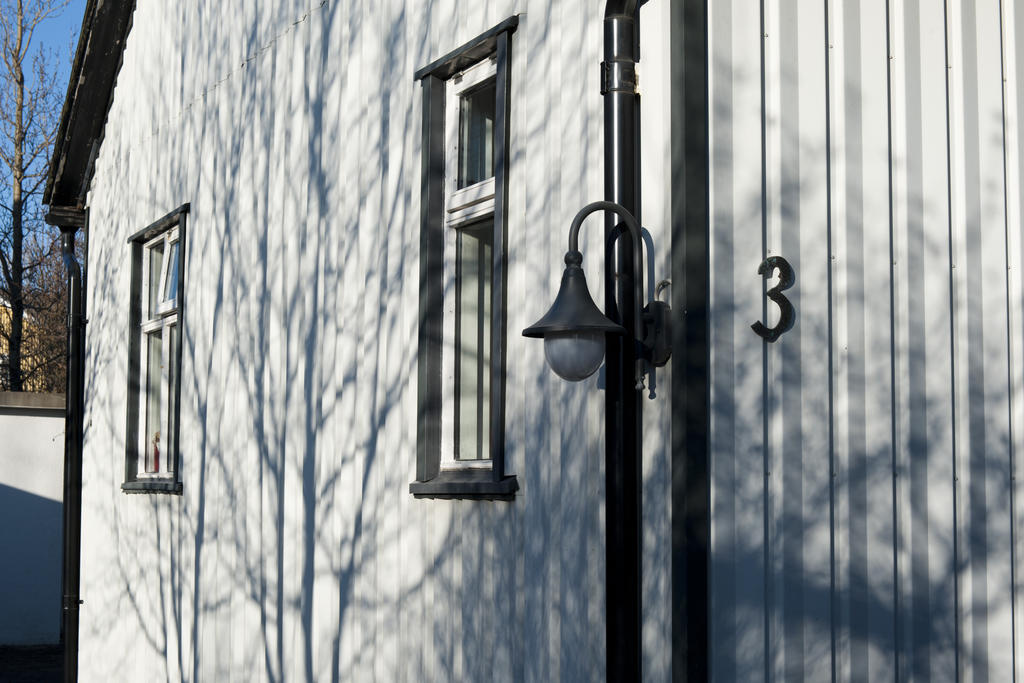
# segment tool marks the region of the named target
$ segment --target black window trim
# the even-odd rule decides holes
[[[178,252],[177,313],[181,332],[184,333],[184,316],[185,300],[184,293],[186,241],[187,237],[186,218],[190,211],[190,204],[186,203],[129,237],[127,241],[131,249],[131,301],[129,315],[129,353],[127,411],[125,438],[125,477],[120,490],[125,493],[162,493],[180,495],[183,490],[180,471],[180,429],[182,337],[175,360],[177,381],[175,388],[175,404],[180,418],[175,420],[174,441],[175,447],[173,476],[154,478],[139,478],[137,438],[140,418],[139,400],[141,388],[140,364],[140,336],[138,330],[142,313],[141,297],[136,295],[142,291],[142,269],[143,245],[150,239],[177,226],[179,243]]]
[[[419,498],[512,500],[519,487],[516,475],[505,475],[505,393],[507,272],[508,170],[509,152],[511,35],[518,26],[518,16],[513,16],[415,73],[415,79],[421,81],[423,93],[421,199],[419,328],[418,333],[417,457],[416,480],[409,485],[410,493]],[[495,185],[492,255],[492,312],[490,406],[490,448],[492,467],[488,470],[441,470],[441,351],[443,335],[443,289],[445,142],[445,81],[454,74],[493,54],[496,61]]]

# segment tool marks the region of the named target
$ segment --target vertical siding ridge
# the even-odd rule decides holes
[[[762,412],[762,446],[763,457],[762,478],[764,539],[763,548],[764,576],[764,679],[766,683],[772,680],[771,635],[771,610],[773,595],[770,566],[771,568],[771,506],[769,480],[771,465],[770,459],[771,451],[769,437],[770,410],[767,409],[770,398],[767,393],[769,373],[766,343],[762,341],[762,386],[764,390],[765,408]],[[767,95],[766,72],[766,19],[765,0],[760,0],[760,72],[761,108],[761,257],[764,258],[767,247],[768,213],[767,199],[768,195],[767,177]],[[762,278],[762,320],[767,320],[766,280]]]
[[[824,77],[826,178],[825,182],[827,289],[827,339],[828,405],[827,409],[829,482],[829,550],[830,598],[831,608],[829,617],[830,629],[831,658],[830,667],[832,682],[837,680],[837,654],[836,642],[837,616],[842,613],[836,586],[836,508],[835,417],[834,305],[834,271],[836,266],[833,243],[833,189],[832,185],[833,169],[831,88],[831,46],[833,37],[830,30],[830,0],[823,0],[824,26]]]
[[[829,233],[818,238],[821,247],[830,242],[831,284],[831,357],[821,357],[821,366],[830,360],[832,470],[830,479],[818,478],[821,485],[829,484],[832,501],[832,538],[833,564],[833,680],[892,680],[895,675],[893,530],[892,427],[892,322],[891,262],[886,261],[892,250],[891,214],[888,55],[882,33],[889,31],[886,7],[883,3],[843,3],[832,0],[828,5],[827,102]],[[822,334],[827,315],[821,311]],[[826,400],[823,377],[822,401]]]
[[[957,396],[956,373],[957,362],[956,353],[956,291],[952,268],[947,268],[950,292],[949,310],[950,314],[949,330],[950,348],[950,417],[951,449],[953,480],[952,484],[953,506],[953,574],[954,596],[954,667],[957,681],[962,678],[961,652],[962,625],[960,617],[962,612],[960,603],[961,593],[959,569],[960,559],[960,544],[959,525],[960,519],[958,482],[959,476],[957,465]],[[952,139],[950,89],[951,69],[949,0],[944,0],[943,5],[945,62],[946,72],[945,77],[947,188],[948,265],[952,265],[954,256]]]
[[[1017,359],[1022,357],[1022,312],[1021,308],[1022,280],[1021,208],[1022,192],[1021,164],[1022,160],[1021,114],[1024,110],[1020,77],[1022,15],[1014,3],[1010,3],[1012,16],[1002,12],[1013,53],[1013,61],[1004,59],[1004,67],[1012,70],[1012,76],[1006,78],[1004,88],[1013,87],[1012,96],[1006,98],[1012,112],[1011,139],[1004,139],[1005,151],[1008,157],[1012,153],[1014,162],[1012,168],[1013,191],[1006,185],[1007,198],[1008,223],[1016,226],[1014,238],[1012,285],[1017,294],[1016,315],[1010,320],[1016,331],[1011,348]],[[1016,477],[1016,453],[1021,452],[1020,444],[1021,434],[1020,429],[1011,440],[1015,447],[1010,470],[1012,566],[1011,578],[1013,595],[1012,613],[1014,678],[1019,681],[1024,675],[1024,666],[1019,655],[1021,628],[1020,592],[1018,586],[1021,577],[1016,564],[1020,556],[1018,545],[1020,541],[1019,484]],[[1021,396],[1024,377],[1018,367],[1011,390],[1011,396]],[[1020,427],[1024,414],[1021,403],[1017,401],[1014,410],[1016,423]]]
[[[893,572],[893,669],[896,683],[901,679],[903,652],[900,622],[901,607],[900,598],[900,574],[899,551],[901,532],[899,521],[901,510],[899,492],[898,402],[897,389],[897,335],[896,252],[895,217],[894,212],[893,97],[892,86],[894,62],[892,39],[893,32],[890,0],[885,0],[886,48],[886,84],[888,188],[889,250],[890,345],[890,364],[891,456],[892,516],[893,534],[892,538]]]
[[[1010,478],[1009,497],[1010,539],[1010,577],[1011,651],[1011,664],[1012,680],[1017,681],[1017,619],[1016,514],[1015,488],[1013,484],[1015,452],[1014,417],[1014,395],[1013,320],[1012,299],[1010,271],[1011,261],[1011,241],[1010,236],[1008,159],[1009,149],[1007,134],[1007,102],[1006,91],[1007,85],[1005,19],[1003,0],[999,0],[1000,77],[1002,148],[1004,195],[1003,207],[1006,286],[1007,381],[1008,393],[1007,407],[1008,413],[1008,453]]]

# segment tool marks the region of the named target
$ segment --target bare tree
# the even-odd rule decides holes
[[[9,391],[19,391],[40,387],[40,382],[27,380],[45,375],[47,366],[64,363],[63,347],[59,353],[44,349],[34,340],[26,344],[26,337],[54,336],[54,330],[43,331],[41,326],[53,322],[52,310],[55,300],[52,292],[41,292],[40,288],[55,281],[46,264],[54,257],[54,236],[42,219],[42,207],[39,200],[47,174],[47,163],[55,136],[61,103],[57,80],[57,58],[55,53],[34,44],[37,31],[42,24],[60,13],[70,0],[0,0],[0,166],[0,177],[8,203],[0,202],[0,292],[8,309],[6,316],[8,324],[0,324],[0,353],[6,352],[6,372],[0,372],[0,384],[6,377]],[[63,315],[56,315],[61,325],[58,338],[63,338]]]
[[[32,240],[26,253],[26,262],[34,264],[32,276],[26,280],[23,290],[26,314],[26,330],[23,340],[22,380],[24,390],[43,392],[65,392],[67,341],[67,275],[60,248],[60,238],[57,234],[48,243],[44,240]],[[77,259],[82,262],[84,253],[82,240],[76,243]]]

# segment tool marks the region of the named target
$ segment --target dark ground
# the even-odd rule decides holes
[[[58,683],[62,680],[63,648],[58,646],[0,646],[0,683]]]

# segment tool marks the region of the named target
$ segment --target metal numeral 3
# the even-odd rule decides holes
[[[751,325],[754,332],[769,342],[774,342],[785,332],[792,328],[795,320],[795,311],[792,304],[782,292],[795,284],[795,274],[789,263],[782,256],[771,256],[763,261],[758,268],[758,273],[766,279],[772,277],[775,271],[779,272],[779,284],[766,291],[765,295],[780,308],[780,317],[778,323],[772,328],[766,327],[762,322],[758,321]]]

